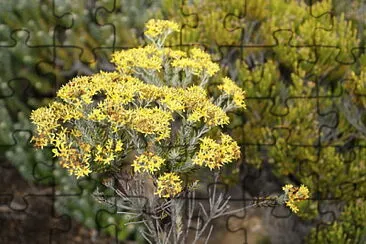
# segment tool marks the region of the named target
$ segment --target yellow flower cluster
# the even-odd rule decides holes
[[[162,47],[164,40],[170,32],[179,30],[179,26],[173,22],[158,20],[150,20],[146,26],[146,34],[153,45],[117,52],[112,55],[112,61],[117,65],[117,72],[103,72],[90,76],[83,76],[74,78],[57,92],[57,99],[47,107],[38,109],[32,112],[31,118],[36,127],[36,132],[33,139],[38,147],[50,145],[54,147],[53,152],[60,160],[61,165],[78,177],[87,175],[93,171],[104,169],[113,164],[135,146],[141,147],[141,145],[131,145],[131,141],[144,144],[155,143],[161,146],[171,143],[170,139],[172,123],[177,116],[189,127],[194,123],[204,123],[209,127],[228,124],[230,119],[222,108],[211,101],[202,85],[208,81],[208,77],[218,72],[219,66],[211,61],[209,54],[198,48],[191,49],[189,55],[185,52]],[[176,173],[160,172],[161,166],[167,162],[153,151],[149,149],[134,160],[132,164],[135,173],[162,174],[157,181],[157,195],[164,197],[175,195],[181,191],[181,181]],[[240,153],[237,145],[228,135],[222,135],[220,144],[208,138],[203,139],[200,150],[195,158],[195,164],[215,169],[239,157]],[[226,78],[223,85],[218,87],[233,97],[234,102],[244,107],[244,94],[233,82]],[[194,74],[202,77],[200,85],[190,76]]]
[[[116,157],[116,153],[122,152],[123,150],[122,145],[123,147],[123,142],[120,140],[116,140],[108,139],[104,145],[102,144],[97,144],[96,147],[94,161],[105,165],[109,165]]]
[[[212,139],[208,137],[201,139],[200,148],[199,152],[194,156],[193,163],[200,166],[205,166],[211,169],[209,170],[221,168],[225,164],[237,159],[240,157],[240,149],[235,141],[228,135],[222,134],[221,137],[221,143],[217,143]]]
[[[179,32],[179,26],[177,23],[170,21],[164,20],[160,20],[152,19],[148,21],[145,26],[146,28],[146,32],[145,30],[144,34],[152,38],[155,38],[159,36],[160,35],[166,34],[170,34],[171,32],[175,31]]]
[[[155,70],[159,71],[161,69],[162,57],[161,53],[155,46],[149,45],[142,48],[135,48],[118,52],[112,53],[112,62],[116,64],[118,70],[122,72],[128,73],[131,71],[139,72],[135,69],[141,68],[139,69]]]
[[[302,185],[299,187],[295,187],[289,183],[282,188],[285,193],[286,197],[286,206],[287,206],[295,213],[296,213],[300,210],[299,209],[296,205],[296,203],[307,199],[309,198],[309,191],[307,187],[303,185]]]
[[[89,162],[91,158],[91,145],[85,143],[81,143],[78,148],[70,141],[70,137],[78,135],[78,131],[69,131],[65,128],[62,128],[57,134],[51,142],[55,147],[52,151],[55,157],[59,157],[61,166],[68,169],[69,173],[77,176],[77,178],[87,175],[91,172],[90,168],[90,164]]]
[[[192,48],[190,51],[190,58],[182,57],[178,59],[173,60],[172,65],[172,66],[177,68],[180,69],[186,69],[190,71],[192,73],[196,75],[200,75],[204,72],[205,73],[209,75],[207,76],[212,76],[219,71],[219,67],[217,64],[212,62],[210,57],[209,55],[198,48]]]
[[[165,160],[159,156],[155,155],[151,152],[145,152],[145,153],[141,155],[136,157],[132,164],[132,166],[134,170],[134,172],[139,173],[144,172],[151,173],[151,174],[159,170],[162,165],[164,164]]]
[[[235,105],[241,108],[246,108],[245,102],[244,101],[245,97],[245,93],[240,87],[236,85],[234,81],[233,81],[227,77],[226,77],[224,78],[223,79],[223,84],[218,86],[218,90],[219,89],[223,91],[228,95],[233,97],[233,102],[234,100]]]
[[[83,76],[74,78],[57,92],[57,97],[61,98],[65,102],[74,106],[80,109],[83,105],[92,104],[94,96],[104,94],[108,100],[120,105],[126,104],[132,101],[137,89],[143,83],[138,79],[128,75],[122,75],[117,72],[102,72],[91,76]]]
[[[164,111],[156,107],[152,108],[141,108],[134,110],[128,110],[127,116],[132,118],[130,122],[129,127],[139,132],[146,134],[155,134],[160,135],[155,139],[159,140],[164,139],[170,136],[170,123],[173,119],[172,114],[169,112]]]
[[[55,146],[52,150],[54,156],[60,158],[60,165],[65,168],[68,169],[69,173],[77,176],[77,178],[87,175],[92,172],[90,168],[90,162],[93,161],[103,165],[107,165],[111,163],[117,156],[117,154],[123,151],[123,144],[121,140],[115,140],[109,139],[104,143],[93,146],[80,140],[81,132],[75,129],[70,130],[66,128],[62,128],[54,137],[50,143]]]
[[[35,145],[42,148],[50,143],[55,136],[55,130],[60,127],[60,121],[67,122],[73,119],[79,119],[83,117],[82,113],[73,105],[58,103],[60,102],[54,102],[48,107],[43,107],[36,110],[32,111],[31,116],[31,120],[36,124],[36,128],[39,133],[38,136],[31,138],[35,143]]]
[[[173,197],[182,191],[182,183],[183,183],[179,176],[175,173],[165,173],[157,179],[157,190],[155,194],[163,198]]]
[[[207,99],[207,92],[201,87],[197,86],[193,86],[188,88],[185,96],[184,102],[187,108],[193,112],[188,116],[188,121],[195,122],[200,121],[201,117],[205,123],[210,126],[224,125],[229,123],[229,118],[225,112],[219,107],[215,105]]]

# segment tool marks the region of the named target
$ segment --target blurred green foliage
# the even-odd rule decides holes
[[[366,213],[366,205],[363,199],[358,201],[352,202],[345,206],[342,213],[339,218],[339,221],[333,223],[328,226],[320,226],[318,230],[313,230],[311,234],[309,239],[309,243],[313,244],[318,243],[342,243],[346,244],[357,243],[365,243],[366,239],[366,229],[365,225]]]

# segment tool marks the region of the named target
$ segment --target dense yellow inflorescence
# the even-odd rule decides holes
[[[286,197],[286,206],[287,206],[295,213],[296,213],[300,210],[299,209],[296,205],[296,203],[305,200],[309,198],[309,191],[307,187],[303,185],[302,185],[299,187],[295,187],[289,183],[282,188],[285,193]]]
[[[182,183],[183,183],[179,176],[175,173],[166,173],[164,174],[158,178],[157,183],[157,190],[155,194],[159,196],[160,197],[165,198],[172,197],[178,194],[182,191]]]
[[[236,105],[237,106],[241,108],[246,108],[245,102],[244,101],[245,97],[245,93],[240,87],[236,85],[234,81],[227,77],[223,78],[223,84],[218,86],[218,90],[219,89],[223,91],[228,95],[233,97],[233,100]]]
[[[159,156],[151,152],[148,152],[136,157],[132,164],[132,166],[134,170],[134,172],[139,173],[145,172],[149,173],[153,173],[159,170],[162,165],[164,164],[165,160]]]
[[[182,182],[179,177],[179,172],[164,172],[173,168],[161,166],[172,164],[152,149],[147,150],[144,143],[157,146],[170,145],[174,131],[172,129],[177,117],[188,126],[195,127],[205,126],[209,128],[229,124],[229,118],[224,109],[214,103],[203,87],[209,77],[218,72],[219,66],[211,61],[209,54],[198,48],[191,49],[189,55],[182,51],[165,48],[161,45],[168,34],[179,29],[178,24],[168,21],[152,20],[147,23],[146,34],[152,41],[151,45],[117,52],[112,55],[112,62],[116,64],[117,72],[103,72],[90,76],[76,77],[58,90],[56,100],[45,107],[32,111],[31,119],[36,126],[36,133],[32,139],[37,147],[52,146],[54,155],[60,159],[60,164],[72,174],[78,177],[86,176],[95,171],[100,172],[117,163],[132,150],[139,148],[139,154],[132,163],[134,173],[146,173],[156,176],[157,194],[161,197],[172,197],[182,190]],[[208,138],[203,138],[198,154],[194,157],[194,165],[218,169],[227,163],[239,158],[240,154],[237,144],[228,135],[222,135],[220,144]],[[244,94],[230,79],[224,78],[224,84],[218,88],[227,93],[227,98],[232,97],[237,107],[245,107]],[[193,162],[180,162],[191,166]],[[185,79],[185,85],[180,79]],[[190,146],[198,146],[198,143]]]
[[[213,139],[206,137],[201,140],[200,149],[198,153],[194,159],[193,158],[193,163],[200,166],[206,166],[211,170],[215,169],[220,168],[225,164],[237,159],[240,157],[240,149],[236,142],[228,135],[222,134],[221,137],[221,143],[216,143]]]
[[[187,69],[192,73],[196,75],[199,75],[203,73],[207,73],[208,76],[212,76],[218,72],[219,70],[219,66],[215,63],[212,62],[210,57],[209,55],[198,48],[193,48],[190,52],[190,57],[182,57],[178,59],[176,59],[172,62],[172,66],[178,69]]]
[[[112,56],[112,62],[116,64],[118,70],[124,72],[129,72],[132,70],[138,71],[138,69],[154,70],[158,71],[161,69],[162,59],[161,51],[160,51],[154,46],[149,45],[142,48],[135,48],[114,53]]]
[[[145,24],[146,28],[145,35],[151,37],[151,38],[155,38],[159,36],[160,35],[166,34],[170,34],[170,32],[174,32],[174,31],[178,32],[180,30],[178,24],[174,22],[166,20],[161,20],[151,19]]]

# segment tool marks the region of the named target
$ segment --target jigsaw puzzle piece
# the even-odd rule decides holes
[[[145,1],[136,1],[132,2],[109,0],[107,1],[99,1],[87,4],[85,7],[83,1],[78,4],[73,4],[69,10],[63,10],[73,16],[73,24],[64,29],[60,29],[56,36],[62,36],[62,39],[58,39],[60,47],[81,48],[83,52],[80,57],[80,61],[94,71],[97,67],[100,68],[109,64],[109,71],[113,67],[108,61],[112,53],[118,49],[135,47],[139,44],[137,38],[141,38],[142,34],[136,30],[142,30],[143,24],[151,17],[150,10],[156,8],[156,4]],[[75,33],[80,33],[76,37]]]
[[[125,211],[121,206],[121,204],[125,204],[115,197],[110,197],[108,201],[111,204],[109,208],[103,209],[98,210],[95,217],[95,222],[96,220],[98,230],[101,230],[116,238],[115,239],[117,244],[119,240],[127,240],[131,238],[142,241],[142,236],[138,233],[139,229],[132,224],[127,224],[131,221],[137,221],[139,220],[129,219],[130,216],[118,212],[121,211]],[[145,197],[139,197],[131,196],[131,198],[138,202],[139,205],[144,206],[148,203],[148,199]]]

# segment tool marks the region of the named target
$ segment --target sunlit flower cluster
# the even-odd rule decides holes
[[[145,24],[146,28],[145,35],[151,37],[151,38],[155,38],[159,36],[160,35],[167,35],[175,31],[179,32],[179,26],[177,23],[170,21],[165,20],[161,20],[151,19]]]
[[[209,55],[198,48],[192,48],[190,52],[190,57],[184,57],[177,59],[176,59],[172,62],[172,66],[178,69],[185,69],[196,75],[200,75],[203,73],[207,73],[208,76],[212,76],[218,72],[219,70],[219,66],[215,63],[212,62],[210,57]]]
[[[176,173],[166,173],[162,175],[157,179],[157,190],[155,194],[163,198],[172,197],[178,194],[182,191],[182,185],[183,181],[180,178]]]
[[[169,21],[151,20],[146,27],[146,35],[152,44],[137,48],[117,52],[112,55],[112,61],[118,70],[114,72],[103,72],[90,76],[82,76],[74,78],[57,92],[57,98],[46,107],[40,108],[32,112],[31,118],[36,127],[35,135],[33,139],[37,147],[52,146],[54,155],[60,159],[60,164],[70,172],[78,177],[86,176],[93,172],[102,172],[119,165],[129,152],[134,151],[139,155],[130,163],[135,174],[149,174],[155,181],[155,193],[162,197],[171,197],[182,191],[182,181],[179,177],[182,172],[177,171],[174,164],[187,168],[202,166],[217,169],[240,157],[238,145],[227,135],[222,135],[219,143],[207,138],[202,139],[199,152],[194,155],[199,144],[199,139],[204,136],[196,131],[203,126],[210,129],[216,126],[221,126],[230,123],[226,111],[210,97],[204,88],[208,78],[218,72],[219,66],[211,61],[209,54],[198,48],[191,49],[189,55],[185,52],[163,47],[162,43],[170,32],[178,30],[178,24]],[[224,81],[223,90],[234,98],[236,108],[244,107],[244,93],[232,82]],[[188,143],[187,147],[194,148],[187,157],[180,157],[180,153],[185,156],[186,151],[174,152],[175,160],[186,160],[181,162],[174,162],[166,157],[171,153],[168,148],[174,145],[174,140],[183,143]],[[190,134],[180,128],[189,128]],[[195,158],[193,166],[191,158]]]
[[[246,106],[244,101],[245,97],[245,93],[240,87],[236,85],[234,81],[227,77],[223,78],[223,84],[218,86],[218,90],[219,89],[225,92],[227,95],[232,96],[234,102],[238,107],[245,108]]]
[[[200,166],[207,166],[210,170],[220,168],[225,164],[237,159],[240,157],[240,149],[235,141],[228,135],[222,134],[221,137],[221,143],[216,143],[213,139],[206,137],[201,140],[200,149],[193,160],[193,163]]]
[[[158,71],[161,69],[162,57],[161,52],[157,50],[154,46],[149,45],[144,47],[130,49],[118,52],[115,52],[112,56],[112,62],[116,64],[118,71],[128,72],[132,70],[139,71],[139,69],[154,70]]]
[[[299,209],[295,204],[299,202],[305,200],[309,198],[309,191],[307,187],[303,185],[299,186],[301,187],[296,187],[290,184],[287,184],[282,188],[285,193],[285,198],[286,206],[287,206],[295,213],[296,213],[300,210]]]
[[[155,155],[151,152],[147,152],[137,157],[136,157],[132,164],[132,166],[134,170],[134,172],[139,173],[145,172],[149,173],[153,173],[159,170],[162,165],[163,165],[165,160],[159,156]]]

